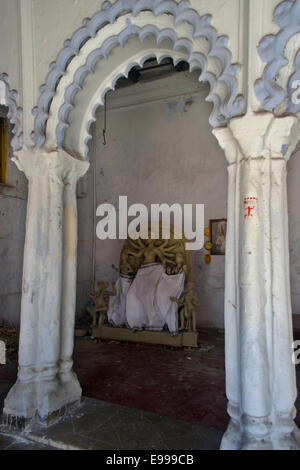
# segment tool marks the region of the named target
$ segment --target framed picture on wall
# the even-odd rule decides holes
[[[225,255],[226,241],[227,223],[227,219],[216,219],[214,220],[210,220],[210,239],[211,243],[213,246],[211,250],[211,255]]]

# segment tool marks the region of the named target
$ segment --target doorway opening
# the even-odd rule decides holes
[[[89,172],[79,184],[79,191],[87,196],[78,198],[78,219],[79,231],[78,256],[77,313],[80,327],[80,318],[91,321],[86,309],[91,282],[116,282],[119,274],[111,267],[119,265],[124,240],[98,240],[96,236],[96,209],[103,202],[113,204],[117,209],[119,196],[127,196],[129,205],[139,203],[149,208],[151,204],[205,204],[205,227],[209,227],[210,220],[226,219],[227,171],[224,156],[211,132],[209,121],[212,106],[204,101],[210,86],[199,82],[199,71],[190,72],[188,64],[183,60],[174,66],[172,59],[166,58],[159,63],[153,57],[145,62],[143,67],[136,66],[129,71],[128,78],[119,78],[114,91],[106,94],[106,106],[98,109],[89,150],[91,165]],[[197,327],[200,332],[201,347],[197,350],[178,349],[169,347],[112,341],[92,342],[91,338],[78,339],[75,351],[75,368],[82,386],[84,395],[149,411],[225,430],[227,421],[225,387],[223,321],[225,256],[211,256],[211,264],[205,261],[209,251],[203,249],[192,254],[195,290],[200,302],[197,312]]]

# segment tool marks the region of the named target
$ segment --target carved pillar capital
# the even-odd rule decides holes
[[[220,146],[224,151],[228,164],[231,165],[235,164],[240,160],[241,156],[241,152],[238,143],[229,127],[225,127],[223,128],[217,128],[212,131],[213,134],[217,139]]]
[[[276,117],[271,113],[258,114],[250,113],[244,116],[232,119],[228,125],[232,134],[232,138],[236,140],[242,151],[244,158],[284,158],[287,162],[295,149],[299,140],[300,136],[299,124],[298,120],[295,116],[281,117]]]
[[[13,160],[20,171],[24,172],[29,181],[36,176],[41,178],[50,173],[54,175],[64,183],[67,183],[72,181],[76,182],[80,178],[87,172],[90,164],[86,161],[76,159],[66,152],[62,150],[54,150],[50,151],[43,148],[39,150],[33,150],[24,147],[21,151],[15,152]]]

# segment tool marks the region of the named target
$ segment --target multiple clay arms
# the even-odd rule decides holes
[[[190,270],[190,265],[185,248],[183,240],[173,240],[175,239],[165,240],[141,239],[135,240],[128,238],[124,245],[120,258],[120,266],[118,269],[112,264],[112,268],[124,275],[129,275],[134,276],[142,264],[148,264],[156,262],[160,262],[165,268],[167,274],[170,275],[178,274],[182,268],[183,269],[188,280],[189,276]]]
[[[171,264],[176,265],[175,261],[171,259],[176,256],[171,253],[172,247],[167,247],[168,241],[169,240],[165,240],[162,244],[158,246],[155,244],[155,240],[150,239],[144,240],[144,244],[140,238],[136,241],[130,240],[129,242],[134,249],[137,250],[136,252],[132,251],[128,251],[128,254],[140,260],[145,264],[155,263],[158,260],[164,266]]]

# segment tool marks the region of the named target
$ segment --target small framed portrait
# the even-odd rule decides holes
[[[210,220],[210,241],[212,245],[211,254],[212,255],[225,255],[226,241],[227,223],[227,219],[217,219],[213,220]]]

